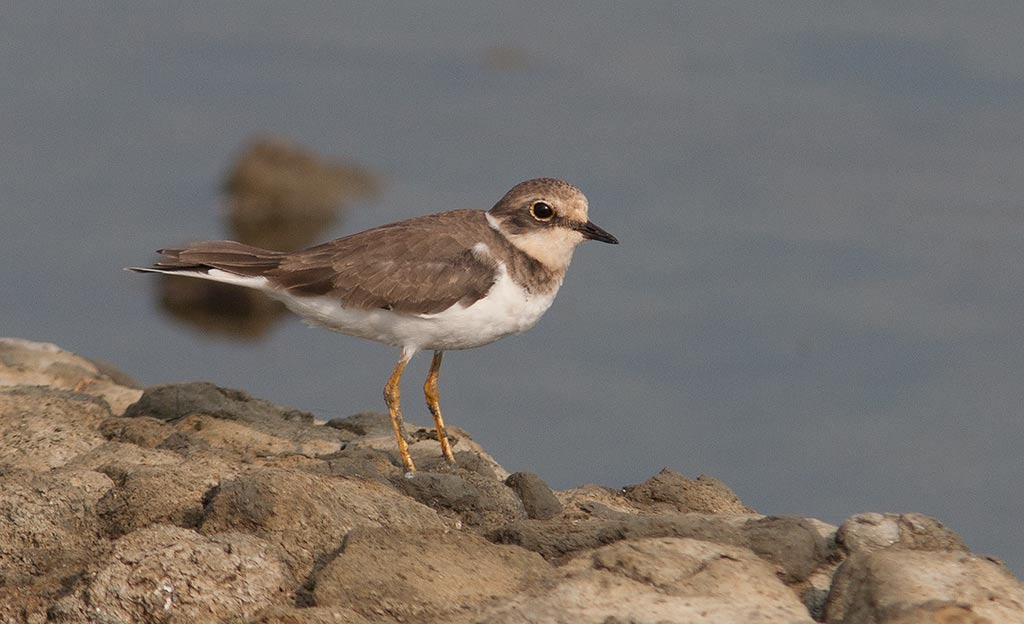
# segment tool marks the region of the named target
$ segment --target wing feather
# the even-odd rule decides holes
[[[473,246],[495,234],[480,211],[454,211],[404,221],[359,233],[305,250],[288,254],[281,259],[279,267],[264,274],[274,283],[297,294],[334,296],[342,300],[346,305],[366,309],[379,308],[409,313],[428,314],[440,312],[458,303],[468,306],[486,295],[495,281],[497,265],[492,259],[473,252]]]

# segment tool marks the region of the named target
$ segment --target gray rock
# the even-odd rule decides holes
[[[209,382],[188,382],[148,387],[137,402],[131,405],[125,413],[125,417],[147,416],[165,421],[172,421],[197,413],[205,414],[218,418],[259,424],[268,421],[313,422],[313,415],[291,408],[283,408],[268,401],[254,398],[243,391],[219,387]]]
[[[743,530],[749,548],[757,555],[780,566],[786,573],[784,581],[791,583],[803,581],[829,558],[830,553],[825,539],[821,536],[816,527],[804,518],[788,516],[789,517],[767,517],[750,520],[744,525]]]
[[[391,454],[379,449],[365,448],[344,448],[337,452],[319,457],[322,462],[323,472],[340,476],[357,477],[374,480],[386,484],[390,484],[390,477],[398,476],[403,470],[392,462]]]
[[[504,482],[513,490],[522,502],[528,517],[534,519],[545,520],[556,516],[562,512],[562,506],[548,485],[535,473],[523,472],[512,473]]]
[[[519,499],[500,481],[483,476],[478,473],[455,468],[457,474],[436,473],[421,471],[394,477],[390,480],[398,489],[419,502],[441,512],[447,512],[467,526],[478,527],[500,526],[527,516]]]
[[[391,422],[387,414],[376,412],[363,412],[343,418],[334,418],[327,421],[325,426],[349,432],[357,436],[393,434]]]

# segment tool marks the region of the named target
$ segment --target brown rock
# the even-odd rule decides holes
[[[102,365],[61,349],[55,345],[14,338],[0,338],[0,386],[47,386],[53,389],[79,391],[105,400],[113,414],[120,414],[141,395],[141,391],[132,386],[132,382]]]
[[[96,470],[111,465],[125,466],[130,465],[155,466],[172,466],[181,463],[182,457],[170,451],[140,447],[136,445],[112,441],[107,441],[71,459],[64,466],[70,469],[83,470]]]
[[[361,528],[352,531],[346,539],[342,551],[317,574],[313,594],[317,605],[347,607],[373,620],[424,621],[442,621],[453,615],[475,608],[498,597],[511,596],[548,575],[551,569],[538,555],[513,547],[495,545],[471,534],[445,530],[397,530],[390,528]]]
[[[700,514],[666,514],[652,516],[618,515],[611,517],[597,517],[587,520],[561,517],[546,521],[524,520],[499,527],[487,533],[487,538],[498,543],[514,544],[539,553],[549,561],[560,562],[581,551],[595,549],[621,540],[651,537],[686,537],[723,544],[746,546],[748,542],[742,530],[749,517]]]
[[[346,446],[350,449],[372,449],[383,450],[391,454],[393,465],[402,466],[396,448],[394,435],[388,415],[370,412],[356,415],[357,421],[350,426],[347,419],[332,421],[330,426],[350,431],[358,431],[361,426],[366,432],[354,438]],[[456,458],[456,465],[483,474],[484,470],[480,464],[486,465],[496,480],[502,480],[508,477],[509,473],[463,430],[457,426],[447,425],[446,430]],[[418,426],[407,421],[405,429],[410,442],[409,451],[417,467],[422,471],[440,470],[444,464],[435,432]]]
[[[201,528],[204,535],[233,530],[248,532],[277,545],[287,554],[289,564],[297,579],[304,579],[312,570],[316,561],[329,555],[337,549],[348,532],[358,526],[380,526],[407,527],[411,529],[442,528],[443,524],[434,511],[408,498],[399,495],[391,488],[373,481],[268,468],[261,468],[222,483],[210,494]]]
[[[591,484],[587,484],[567,490],[555,492],[566,514],[576,518],[609,517],[619,517],[619,514],[634,514],[639,513],[641,507],[624,496],[622,490],[616,490],[608,487]]]
[[[104,443],[105,439],[97,433],[98,424],[110,416],[110,408],[104,400],[86,394],[35,386],[16,386],[0,390],[0,467],[33,470],[45,470],[62,466],[76,456]]]
[[[174,430],[163,421],[152,417],[139,416],[141,417],[116,417],[107,419],[100,424],[99,432],[108,440],[132,444],[147,448],[157,448]]]
[[[108,534],[117,537],[152,524],[171,524],[188,528],[198,527],[204,515],[204,496],[223,479],[235,476],[236,470],[224,464],[195,461],[163,466],[146,466],[138,465],[123,467],[108,465],[103,470],[115,480],[115,485],[98,502],[97,511]]]
[[[336,452],[341,446],[353,437],[351,433],[338,429],[316,425],[311,414],[255,398],[242,391],[218,387],[203,381],[149,387],[138,402],[130,406],[124,416],[129,418],[148,417],[171,423],[175,431],[188,434],[204,441],[212,447],[229,450],[242,457],[294,453],[312,456]]]
[[[475,615],[473,620],[499,624],[602,622],[717,623],[812,623],[811,618],[795,595],[776,577],[774,567],[744,549],[689,539],[671,538],[650,538],[619,542],[580,556],[558,569],[554,579],[494,605]]]
[[[707,513],[743,514],[752,513],[727,486],[717,479],[702,475],[695,479],[690,479],[664,468],[659,474],[640,484],[624,488],[625,497],[642,506],[656,510],[667,511]]]
[[[928,551],[891,547],[877,550],[853,553],[836,571],[826,607],[827,621],[831,624],[910,624],[938,622],[1011,624],[1024,622],[1024,585],[1001,565],[989,559],[959,551]]]
[[[107,476],[90,471],[54,470],[43,472],[8,472],[0,476],[0,587],[34,582],[37,577],[76,574],[90,560],[103,552],[106,542],[96,511],[97,502],[114,485]]]
[[[341,607],[309,607],[305,608],[291,607],[273,607],[263,611],[255,617],[249,620],[247,624],[369,624],[373,621],[365,618],[353,610]]]
[[[896,514],[892,513],[864,513],[853,516],[845,521],[839,528],[836,535],[837,544],[848,553],[869,552],[895,545],[918,550],[953,550],[966,551],[967,547],[958,535],[938,521],[925,515],[917,513]]]
[[[801,518],[786,518],[734,516],[715,514],[665,514],[647,516],[624,515],[613,518],[595,518],[588,521],[559,518],[548,521],[524,520],[493,529],[486,534],[492,541],[517,545],[539,553],[548,561],[561,562],[569,555],[624,540],[654,537],[673,537],[688,538],[749,549],[766,560],[779,566],[785,580],[791,583],[801,582],[827,561],[830,552],[825,541],[815,527]]]
[[[133,532],[114,543],[111,557],[97,566],[95,573],[85,577],[73,593],[58,601],[51,609],[51,618],[56,621],[75,622],[133,622],[163,624],[243,620],[272,605],[287,603],[290,597],[287,591],[287,570],[273,546],[253,536],[235,533],[204,536],[187,529],[163,525],[156,525]]]
[[[287,454],[300,454],[310,456],[333,453],[338,450],[342,442],[325,440],[314,437],[304,439],[283,435],[272,435],[259,430],[248,423],[241,423],[223,420],[202,414],[194,414],[177,421],[174,426],[179,431],[204,442],[206,446],[216,448],[223,454],[230,454],[247,461],[257,457]]]

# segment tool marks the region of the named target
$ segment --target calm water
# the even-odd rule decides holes
[[[383,408],[380,391],[396,355],[390,348],[283,322],[263,341],[241,342],[198,334],[158,310],[153,279],[120,270],[149,260],[159,246],[224,235],[217,185],[243,142],[260,132],[287,136],[327,156],[355,161],[380,174],[385,186],[375,201],[359,203],[329,237],[418,214],[463,207],[487,208],[517,181],[543,175],[567,178],[589,194],[592,219],[620,238],[621,246],[583,245],[553,308],[532,332],[478,350],[448,354],[441,377],[447,421],[465,427],[510,470],[535,470],[557,488],[592,482],[615,486],[641,481],[663,468],[720,477],[762,513],[813,515],[834,522],[859,511],[919,511],[936,516],[964,535],[973,549],[1006,557],[1018,574],[1024,572],[1022,422],[1024,363],[1024,64],[1019,39],[1024,13],[1016,2],[898,12],[884,4],[827,11],[819,3],[586,4],[586,11],[542,6],[421,8],[264,4],[233,12],[216,4],[139,11],[132,2],[93,11],[81,5],[24,3],[3,8],[0,109],[0,334],[50,341],[87,356],[109,359],[149,384],[202,378],[330,417]],[[430,422],[416,395],[430,358],[419,356],[406,376],[407,418]]]

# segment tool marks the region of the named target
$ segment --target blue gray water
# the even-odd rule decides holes
[[[201,378],[331,417],[382,407],[381,388],[396,356],[391,349],[287,322],[263,341],[238,342],[198,334],[158,311],[152,278],[121,272],[164,245],[224,235],[217,185],[242,143],[259,132],[287,136],[323,154],[355,161],[379,173],[385,186],[376,201],[359,203],[329,237],[440,209],[489,206],[514,183],[535,176],[566,177],[589,195],[593,220],[620,238],[621,246],[583,245],[553,308],[532,332],[478,350],[448,354],[442,374],[442,399],[448,422],[465,427],[510,470],[533,470],[559,489],[587,482],[616,486],[642,481],[665,466],[688,475],[715,474],[762,513],[813,515],[834,522],[860,511],[919,511],[941,518],[980,552],[999,554],[1024,573],[1024,419],[1024,65],[1020,43],[1024,5],[1009,1],[981,6],[937,3],[826,5],[810,2],[509,5],[392,3],[385,8],[330,3],[161,6],[20,3],[6,6],[0,21],[0,334],[53,342],[87,356],[111,360],[149,384]],[[415,400],[429,360],[420,355],[406,377],[408,419],[430,422]]]

